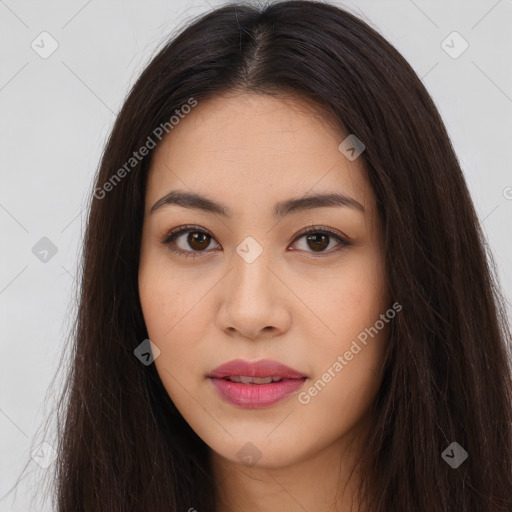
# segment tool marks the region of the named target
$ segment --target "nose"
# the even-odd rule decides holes
[[[258,258],[249,263],[237,254],[234,255],[232,267],[225,279],[221,293],[221,301],[217,319],[219,328],[229,335],[248,338],[252,340],[275,337],[286,332],[291,322],[291,317],[288,302],[292,294],[277,276],[272,261],[267,255],[271,251],[264,251]]]

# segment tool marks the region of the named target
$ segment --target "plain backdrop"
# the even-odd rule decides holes
[[[86,201],[108,132],[129,88],[165,38],[199,14],[224,3],[213,0],[131,1],[82,0],[61,2],[0,0],[0,202],[1,256],[0,276],[1,382],[0,405],[0,511],[28,511],[32,492],[42,499],[35,486],[47,472],[30,457],[34,448],[49,437],[37,437],[54,393],[48,390],[57,369],[75,310],[75,277],[84,227]],[[419,0],[338,2],[372,25],[397,48],[417,72],[436,103],[463,168],[480,219],[496,261],[502,286],[509,303],[512,296],[512,244],[510,240],[512,212],[512,93],[511,54],[512,0],[435,1]],[[57,253],[37,257],[37,243],[49,248],[47,237]],[[15,492],[7,495],[27,461],[27,474]],[[50,503],[35,505],[33,510],[51,511]],[[57,49],[45,59],[40,55],[57,44]],[[467,50],[453,58],[467,43]]]

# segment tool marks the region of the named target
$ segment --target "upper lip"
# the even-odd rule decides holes
[[[234,376],[262,377],[277,376],[281,378],[296,379],[306,378],[306,375],[283,364],[277,361],[266,359],[255,361],[249,361],[240,359],[236,359],[225,363],[214,369],[208,376],[214,378],[222,378]]]

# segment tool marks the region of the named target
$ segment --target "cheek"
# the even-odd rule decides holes
[[[194,410],[194,401],[189,398],[197,395],[199,361],[204,357],[199,340],[204,339],[205,327],[212,321],[206,317],[207,313],[205,301],[201,301],[204,291],[191,290],[184,294],[183,285],[185,280],[173,277],[167,272],[159,271],[156,265],[148,265],[148,272],[142,267],[139,276],[139,292],[143,314],[149,338],[160,350],[160,354],[154,362],[158,374],[169,396],[185,418]]]
[[[375,251],[355,251],[349,255],[329,278],[327,286],[323,286],[321,293],[316,294],[314,308],[320,312],[320,317],[329,329],[332,336],[324,337],[322,344],[328,352],[335,350],[347,350],[351,341],[367,328],[371,327],[389,307],[389,298],[387,292],[384,267],[379,252]]]
[[[201,300],[194,302],[182,302],[176,300],[176,293],[169,293],[167,288],[160,293],[154,289],[146,295],[141,290],[141,302],[149,339],[161,350],[160,356],[155,360],[156,366],[163,365],[174,374],[187,379],[191,376],[190,368],[197,369],[197,364],[201,359],[201,342],[205,337],[205,330],[212,323],[212,319],[207,317],[207,309]]]
[[[192,283],[193,277],[187,277],[188,270],[172,269],[165,254],[148,254],[139,268],[139,296],[149,339],[160,349],[160,355],[155,360],[155,364],[162,380],[168,391],[179,392],[179,386],[172,377],[177,377],[180,383],[192,383],[194,375],[189,369],[194,368],[196,378],[198,365],[204,358],[202,344],[207,336],[207,330],[213,321],[206,294],[211,285],[198,286]]]
[[[338,421],[345,422],[348,415],[355,418],[369,406],[380,384],[380,372],[392,318],[385,315],[389,307],[384,270],[379,254],[375,252],[365,256],[357,255],[345,261],[343,271],[338,273],[324,293],[319,297],[317,306],[322,313],[321,318],[330,330],[330,335],[315,339],[314,380],[313,386],[300,403],[315,403],[314,407],[338,410],[344,409]]]
[[[203,282],[201,287],[195,282],[193,277],[187,277],[190,269],[185,270],[177,268],[172,268],[165,253],[161,254],[156,251],[150,251],[141,264],[139,271],[139,294],[145,322],[148,330],[148,334],[154,338],[155,343],[161,342],[164,346],[170,339],[190,339],[194,337],[193,330],[201,328],[201,320],[204,316],[205,299],[204,295],[209,286]],[[184,329],[192,330],[185,335],[177,337],[177,332],[183,332]]]
[[[381,372],[385,349],[389,333],[389,324],[385,324],[381,329],[374,329],[381,313],[387,311],[384,306],[381,312],[377,307],[370,323],[366,321],[370,317],[367,310],[363,313],[356,309],[338,312],[338,322],[334,324],[337,335],[334,341],[315,348],[313,376],[309,384],[297,398],[301,416],[308,419],[308,427],[311,432],[321,432],[320,438],[326,442],[355,428],[366,416],[376,397],[381,381]]]

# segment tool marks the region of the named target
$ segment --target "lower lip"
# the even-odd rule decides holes
[[[251,409],[268,407],[281,401],[303,386],[306,379],[287,379],[277,382],[266,384],[246,384],[233,382],[225,379],[217,378],[210,378],[216,389],[220,395],[226,402],[239,407]]]

